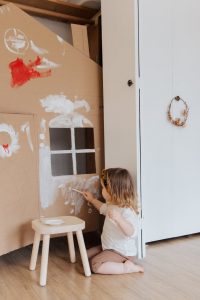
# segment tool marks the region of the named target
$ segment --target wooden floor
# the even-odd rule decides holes
[[[47,287],[40,287],[38,283],[40,260],[38,262],[36,271],[29,271],[28,269],[31,252],[31,246],[29,246],[0,257],[0,300],[27,300],[31,299],[40,300],[60,300],[64,299],[75,300],[105,300],[109,299],[120,300],[160,300],[164,299],[171,300],[200,300],[200,290],[199,286],[200,278],[200,234],[196,235],[154,243],[147,246],[147,257],[141,262],[145,269],[145,274],[111,275],[100,275],[94,274],[90,277],[86,278],[83,274],[83,272],[79,257],[78,262],[74,264],[70,264],[67,254],[67,247],[62,238],[51,240]]]

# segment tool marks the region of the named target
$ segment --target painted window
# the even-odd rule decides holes
[[[52,175],[55,176],[71,175],[82,174],[89,174],[96,173],[95,159],[94,138],[94,132],[93,128],[50,128],[50,139],[51,161]]]

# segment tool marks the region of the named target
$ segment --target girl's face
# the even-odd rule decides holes
[[[102,190],[102,194],[103,198],[107,201],[105,202],[109,202],[109,201],[111,197],[111,196],[108,192],[103,183],[101,179]]]

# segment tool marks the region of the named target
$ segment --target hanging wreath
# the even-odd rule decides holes
[[[10,157],[12,154],[17,152],[20,147],[18,143],[18,133],[16,133],[11,125],[9,125],[2,123],[4,124],[0,124],[0,132],[5,132],[9,135],[11,139],[11,143],[9,144],[4,144],[0,145],[0,157],[4,158],[6,157]]]
[[[168,119],[173,125],[177,126],[181,127],[180,126],[184,127],[186,123],[188,117],[189,109],[188,105],[187,104],[183,99],[178,96],[177,96],[172,99],[168,108],[167,115],[168,115]],[[184,107],[182,111],[181,113],[180,111],[180,117],[178,117],[174,118],[172,115],[172,105],[174,101],[182,101]]]

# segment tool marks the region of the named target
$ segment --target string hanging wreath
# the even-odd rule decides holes
[[[186,123],[188,117],[189,109],[189,108],[185,100],[184,100],[178,96],[175,96],[171,101],[169,105],[167,113],[168,117],[168,119],[173,125],[181,127],[181,126],[184,127]],[[172,105],[174,101],[180,101],[182,102],[184,107],[179,117],[174,118],[172,115]]]
[[[0,132],[5,132],[10,136],[11,142],[10,144],[4,144],[0,145],[0,157],[4,158],[6,157],[10,157],[12,154],[17,152],[20,147],[18,143],[18,133],[16,133],[11,125],[9,125],[2,123],[4,124],[0,124]]]

